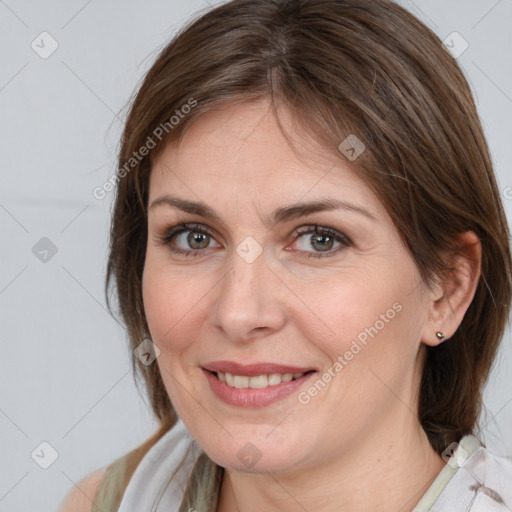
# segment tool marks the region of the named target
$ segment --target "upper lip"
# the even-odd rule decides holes
[[[211,372],[218,372],[229,373],[233,375],[246,376],[255,376],[275,373],[282,374],[288,374],[305,373],[314,369],[310,367],[305,367],[291,366],[266,362],[246,364],[242,364],[231,361],[214,361],[203,366],[203,368]]]

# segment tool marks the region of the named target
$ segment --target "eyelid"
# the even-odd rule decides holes
[[[158,241],[164,245],[170,243],[175,237],[184,232],[190,231],[195,232],[203,233],[215,239],[216,237],[212,230],[207,227],[203,224],[199,223],[187,223],[178,223],[169,227],[163,229],[161,233],[157,235]]]
[[[341,245],[334,250],[326,251],[324,255],[322,252],[313,251],[295,250],[294,252],[310,254],[304,257],[328,257],[336,255],[341,249],[354,246],[352,240],[345,234],[331,227],[315,224],[303,225],[294,229],[290,235],[294,242],[304,235],[313,234],[327,235],[331,237]],[[163,232],[157,236],[158,245],[170,245],[173,240],[182,233],[189,232],[203,233],[210,237],[218,243],[216,240],[216,236],[211,229],[202,223],[186,222],[180,222],[163,230]],[[189,249],[173,248],[172,251],[176,253],[195,255],[202,252],[210,248],[200,249]]]
[[[309,225],[303,226],[296,228],[295,232],[294,239],[296,239],[303,235],[308,234],[324,234],[329,235],[336,239],[340,239],[341,240],[348,245],[353,245],[352,240],[348,236],[341,232],[335,229],[328,226],[324,226],[316,224]]]

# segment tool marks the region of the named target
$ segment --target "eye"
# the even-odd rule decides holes
[[[196,224],[179,224],[166,230],[159,238],[160,243],[169,246],[171,251],[176,253],[190,255],[195,255],[201,250],[209,248],[210,243],[214,241],[212,233],[202,225]]]
[[[344,248],[349,247],[353,245],[350,239],[341,233],[330,228],[314,225],[302,228],[295,233],[294,237],[295,241],[303,239],[300,250],[307,252],[307,247],[312,247],[317,251],[303,257],[329,257],[334,255]],[[339,245],[335,246],[336,242]]]
[[[305,252],[310,254],[302,257],[328,257],[334,255],[344,248],[349,247],[353,245],[350,239],[346,236],[331,228],[314,225],[301,228],[293,235],[294,243],[301,245],[297,252]],[[166,229],[158,238],[159,243],[169,246],[171,251],[175,253],[195,256],[201,251],[209,248],[212,241],[218,244],[213,247],[221,247],[214,239],[214,235],[205,227],[199,224],[180,224]],[[312,252],[307,249],[311,247],[316,250]]]

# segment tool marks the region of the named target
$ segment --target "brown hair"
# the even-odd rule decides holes
[[[511,294],[511,264],[509,233],[487,146],[470,89],[461,69],[434,33],[403,8],[387,0],[235,0],[211,10],[186,26],[162,51],[144,79],[132,103],[123,134],[119,158],[120,173],[114,206],[106,285],[107,298],[113,278],[122,317],[126,325],[132,350],[149,336],[141,290],[147,235],[148,178],[152,168],[150,154],[133,164],[133,155],[152,140],[153,154],[171,140],[178,140],[198,116],[229,103],[268,98],[276,111],[279,104],[289,108],[297,122],[315,140],[342,159],[337,147],[349,134],[355,134],[367,147],[354,164],[385,206],[427,284],[450,271],[444,256],[454,250],[455,236],[472,229],[482,241],[482,273],[475,296],[456,334],[436,348],[427,347],[417,414],[433,448],[440,454],[450,443],[475,430],[482,403],[481,389],[487,378],[506,325]],[[145,366],[133,357],[134,373],[139,373],[145,383],[153,410],[162,424],[169,427],[177,420],[156,364]]]

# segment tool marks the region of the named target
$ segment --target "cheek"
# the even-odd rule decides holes
[[[397,310],[402,309],[401,304],[396,304],[401,294],[385,285],[380,286],[373,281],[365,281],[359,275],[360,279],[341,279],[337,281],[331,281],[320,287],[314,286],[300,287],[298,295],[307,298],[302,306],[303,312],[296,311],[295,320],[301,322],[303,332],[308,333],[307,338],[316,344],[320,339],[323,350],[333,359],[349,349],[353,340],[358,340],[363,344],[375,332],[375,328],[380,332],[388,329],[398,318],[400,314]]]
[[[370,384],[368,377],[371,368],[391,381],[398,374],[410,371],[413,367],[420,341],[421,326],[425,320],[426,308],[420,293],[413,290],[416,277],[413,269],[408,269],[404,266],[400,275],[395,275],[386,281],[377,279],[378,275],[367,275],[359,274],[356,279],[348,278],[329,283],[323,286],[323,294],[316,288],[302,286],[299,292],[301,297],[307,297],[308,315],[294,314],[295,321],[300,323],[300,329],[305,335],[326,357],[324,371],[331,369],[331,373],[345,376],[335,380],[346,381],[344,385],[365,387]],[[335,362],[339,363],[333,368]]]
[[[167,269],[155,266],[149,261],[144,270],[142,287],[145,313],[152,339],[162,351],[182,351],[188,346],[193,338],[194,330],[202,324],[197,320],[197,315],[201,315],[201,298],[207,292],[200,287],[200,281],[188,279],[176,272],[171,272]]]

